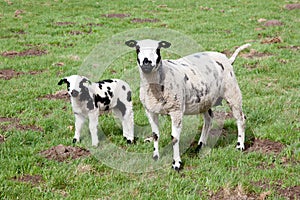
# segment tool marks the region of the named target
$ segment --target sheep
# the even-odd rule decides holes
[[[123,136],[127,139],[127,143],[134,143],[134,128],[133,109],[131,97],[132,92],[128,84],[122,80],[116,79],[109,79],[100,81],[95,83],[90,81],[88,78],[78,75],[74,75],[62,78],[58,83],[58,85],[67,84],[67,89],[70,96],[73,112],[75,116],[75,134],[73,139],[73,143],[80,142],[80,132],[87,117],[89,120],[89,129],[91,133],[92,141],[92,146],[97,146],[99,142],[97,133],[98,117],[101,112],[112,110],[115,116],[121,120],[123,131]]]
[[[226,100],[230,107],[237,122],[238,132],[238,140],[236,148],[244,151],[245,129],[245,125],[246,117],[242,110],[242,95],[235,76],[232,65],[240,51],[250,46],[250,44],[246,44],[237,49],[229,60],[224,54],[216,52],[201,52],[189,55],[176,60],[162,60],[160,50],[163,48],[168,48],[172,45],[166,41],[158,41],[148,39],[139,41],[133,40],[125,41],[126,45],[136,49],[137,57],[137,62],[140,74],[140,99],[143,105],[151,127],[154,144],[153,159],[155,160],[159,159],[159,127],[158,114],[166,114],[171,117],[172,125],[171,133],[173,148],[173,160],[172,167],[178,172],[181,168],[182,164],[180,156],[179,147],[180,136],[182,128],[183,115],[193,115],[203,113],[204,117],[204,123],[196,151],[199,151],[203,145],[206,145],[208,135],[212,125],[213,113],[211,108],[221,100],[222,98]]]

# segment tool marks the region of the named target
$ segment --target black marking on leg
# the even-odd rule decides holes
[[[237,146],[240,146],[240,142],[237,142]]]
[[[75,138],[74,137],[72,142],[75,143],[77,142],[77,139]]]
[[[172,164],[174,165],[175,164],[175,160],[173,160]]]
[[[173,147],[178,141],[178,139],[172,136],[172,141]]]
[[[132,141],[128,139],[127,140],[127,144],[133,144],[133,141]]]
[[[153,156],[153,160],[157,161],[158,159],[158,155],[154,155],[156,156]]]
[[[247,118],[244,114],[244,118],[246,121]]]
[[[222,70],[224,70],[224,66],[222,65],[223,64],[217,61],[216,62],[220,67],[221,65]]]
[[[123,116],[124,116],[126,112],[126,108],[125,104],[121,101],[120,101],[119,97],[117,100],[117,104],[116,107],[121,111],[122,115]]]
[[[154,146],[153,151],[156,151],[156,148]]]
[[[209,115],[212,119],[214,117],[213,113],[211,109],[209,109],[208,112]]]
[[[129,103],[132,99],[131,98],[131,91],[128,91],[127,94],[127,100]]]
[[[243,137],[240,135],[238,135],[238,137]]]
[[[230,74],[232,78],[233,76],[233,75],[231,71]]]
[[[158,136],[154,131],[153,133],[153,137],[154,141],[157,141],[158,140]]]
[[[197,154],[201,149],[203,144],[201,141],[197,146],[195,151],[196,151]]]

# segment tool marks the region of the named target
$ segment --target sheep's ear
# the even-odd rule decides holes
[[[171,45],[172,44],[166,41],[160,41],[158,45],[159,45],[158,48],[169,48]]]
[[[128,40],[130,41],[126,41],[125,44],[130,47],[136,47],[137,43],[137,41],[133,40]]]
[[[58,83],[58,85],[62,85],[64,83],[68,83],[67,79],[65,78],[61,79]]]

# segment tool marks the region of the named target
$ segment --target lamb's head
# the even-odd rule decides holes
[[[157,41],[148,39],[146,40],[142,40],[138,41],[132,40],[125,42],[126,45],[130,47],[136,48],[137,57],[137,61],[139,66],[144,73],[150,73],[157,70],[161,64],[161,60],[160,49],[163,48],[168,48],[172,45],[168,42],[164,41]]]
[[[61,84],[66,83],[67,85],[68,94],[72,97],[77,98],[75,97],[80,97],[81,100],[87,99],[83,97],[85,96],[89,96],[88,88],[86,84],[91,84],[91,82],[85,77],[77,75],[73,75],[71,76],[62,78],[58,83],[58,85],[63,85]]]

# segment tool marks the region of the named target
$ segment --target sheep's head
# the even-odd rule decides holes
[[[168,42],[164,41],[157,41],[148,39],[146,40],[142,40],[138,41],[132,40],[125,42],[126,45],[130,47],[136,48],[137,56],[137,60],[138,64],[143,72],[146,73],[150,73],[158,69],[161,63],[161,59],[160,50],[162,48],[168,48],[172,45]]]

